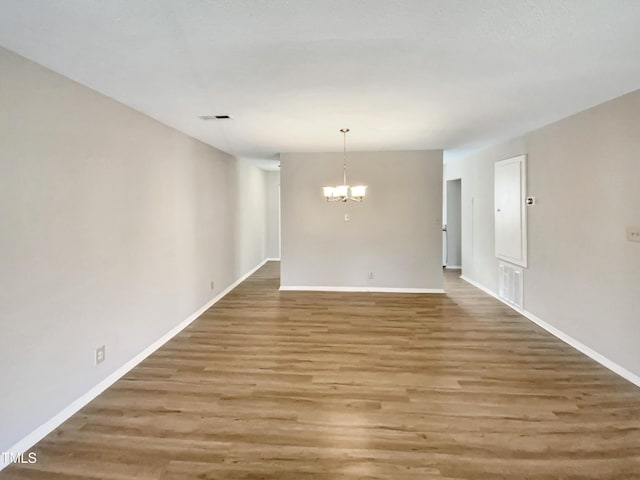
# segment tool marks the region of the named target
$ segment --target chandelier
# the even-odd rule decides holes
[[[327,202],[347,202],[347,200],[362,202],[365,196],[367,187],[363,185],[351,186],[347,184],[346,144],[346,134],[350,131],[348,128],[344,128],[339,131],[343,133],[344,138],[343,161],[343,184],[336,186],[327,186],[323,187],[323,192]]]

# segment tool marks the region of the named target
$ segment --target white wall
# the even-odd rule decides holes
[[[185,319],[265,258],[264,172],[231,157],[6,50],[0,50],[0,284],[0,452],[8,448],[108,376]],[[94,363],[95,347],[106,344],[106,361],[97,367]]]
[[[266,200],[267,234],[267,239],[266,254],[268,258],[280,258],[280,172],[276,171],[268,171],[266,175],[267,201]]]
[[[640,375],[640,244],[627,242],[625,234],[626,226],[640,225],[640,94],[639,90],[520,137],[445,165],[445,179],[463,178],[463,271],[465,276],[495,292],[497,288],[497,264],[494,254],[493,172],[494,162],[524,153],[528,155],[528,194],[537,197],[537,206],[528,207],[528,241],[529,265],[524,274],[524,306],[527,311],[636,375]]]
[[[322,195],[321,186],[342,183],[342,153],[290,153],[281,155],[281,212],[282,240],[281,286],[442,289],[441,253],[442,249],[441,226],[442,200],[442,151],[406,151],[401,152],[348,152],[348,179],[351,184],[367,184],[368,188],[366,199],[361,203],[327,203]],[[350,214],[350,221],[344,222],[344,213]],[[374,272],[374,279],[368,279],[368,272]]]

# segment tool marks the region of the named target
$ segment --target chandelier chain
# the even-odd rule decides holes
[[[347,167],[346,160],[346,136],[349,129],[342,129],[343,135],[343,185],[347,185],[346,180]]]

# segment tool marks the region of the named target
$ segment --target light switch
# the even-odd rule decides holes
[[[347,222],[350,220],[350,217],[348,213],[345,213],[344,216],[344,221]]]
[[[633,242],[640,242],[640,227],[636,227],[630,226],[631,227],[627,227],[627,240]]]

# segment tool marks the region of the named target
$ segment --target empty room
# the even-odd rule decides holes
[[[156,0],[1,0],[0,7],[0,480],[169,480],[188,479],[357,480],[640,479],[640,0]]]

